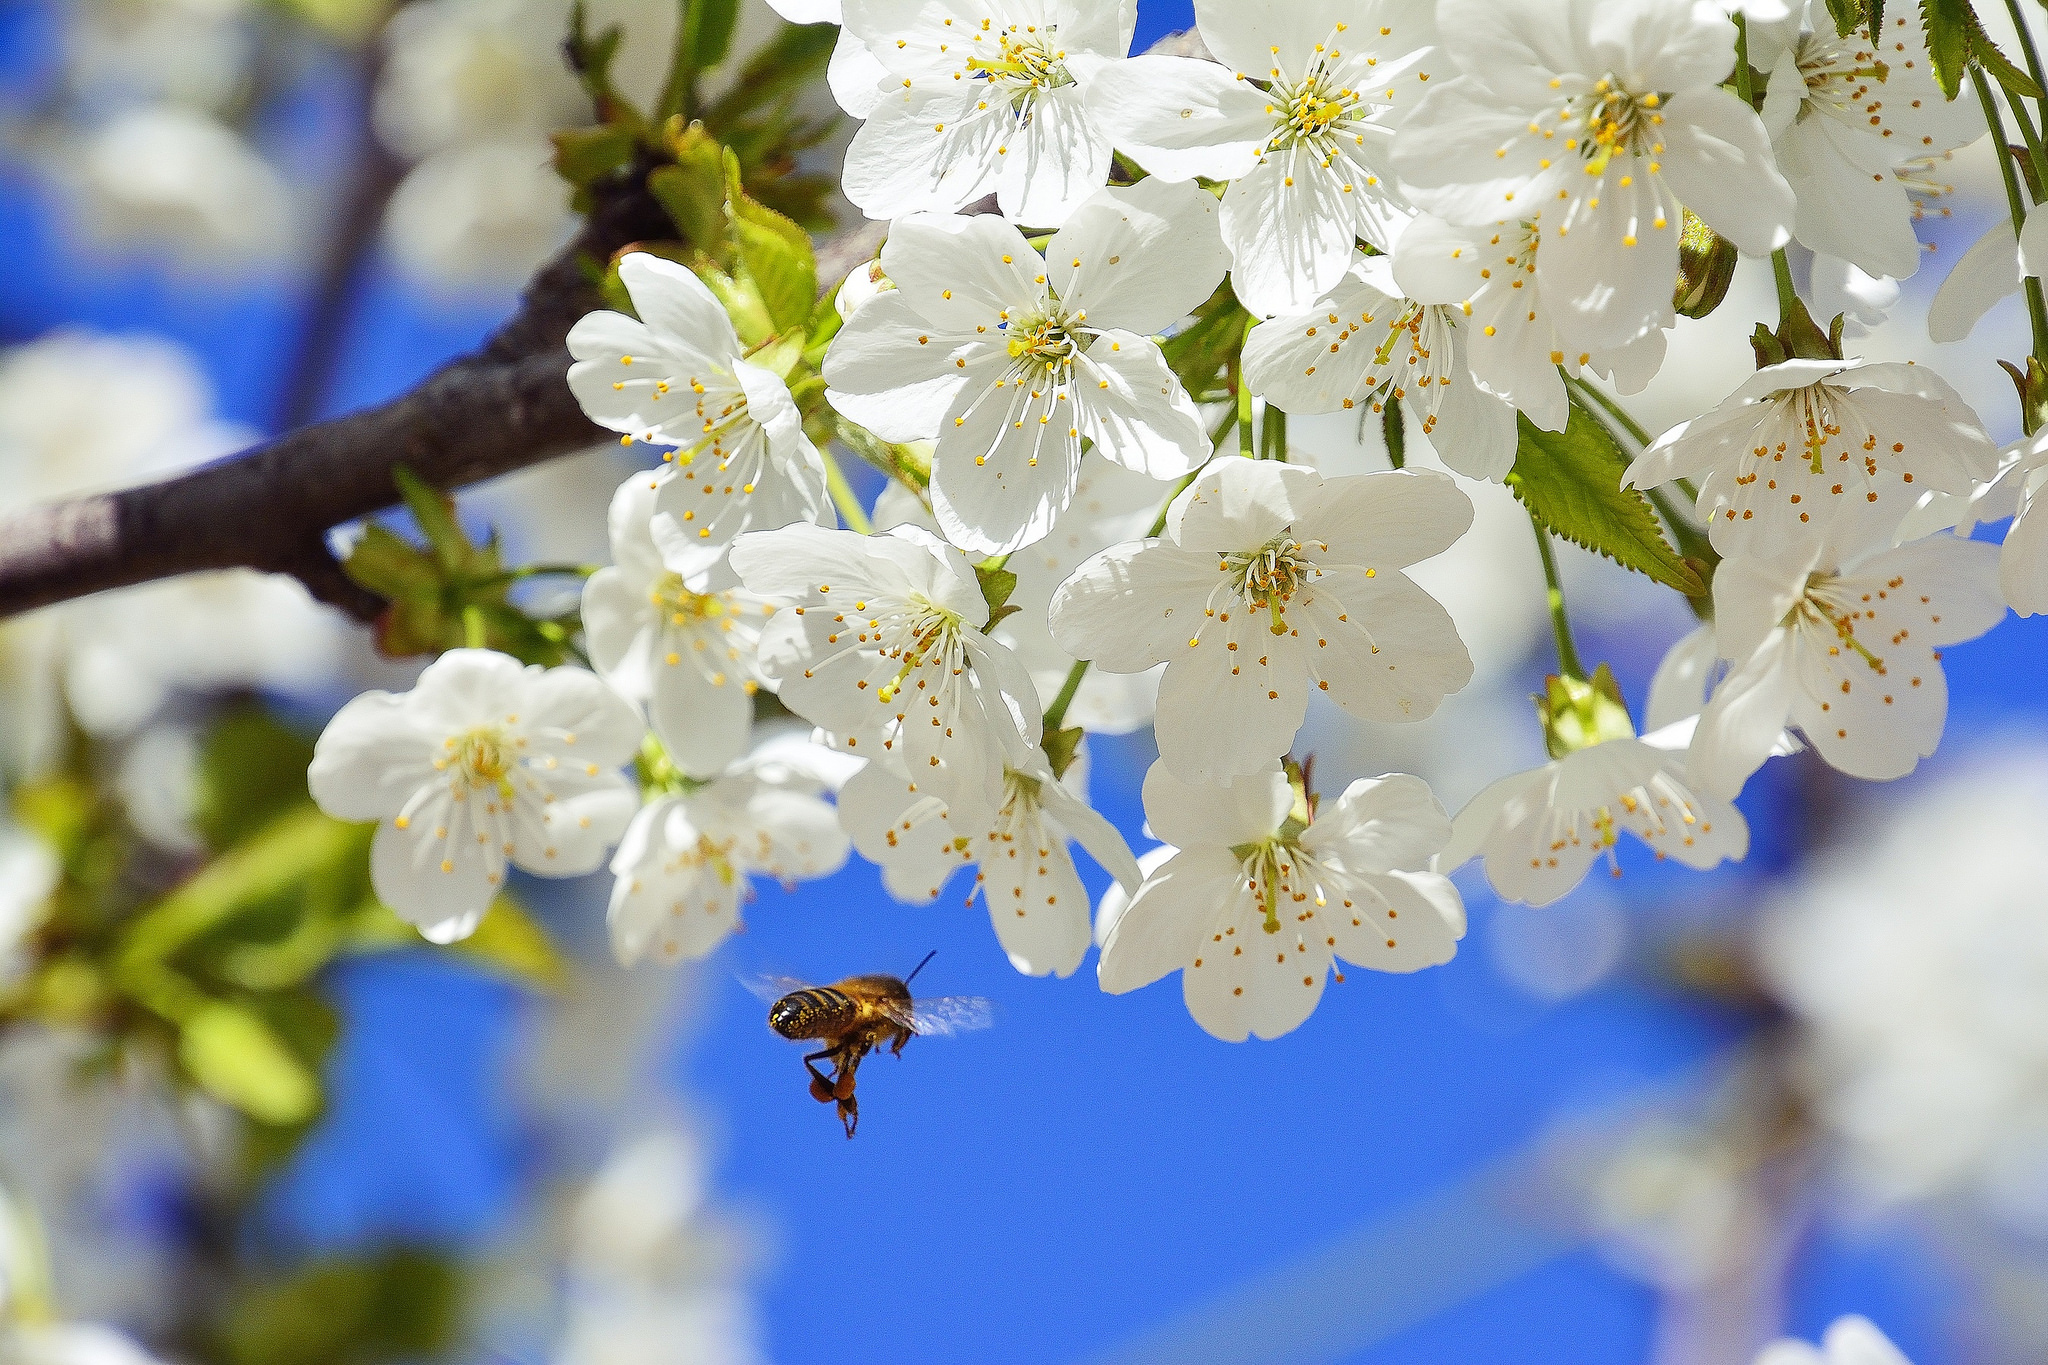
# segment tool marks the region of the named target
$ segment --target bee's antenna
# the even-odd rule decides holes
[[[903,982],[907,988],[908,986],[936,954],[936,948],[928,953],[925,957]]]

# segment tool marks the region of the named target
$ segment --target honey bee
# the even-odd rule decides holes
[[[810,985],[792,978],[762,977],[748,983],[758,996],[770,1002],[768,1024],[780,1036],[795,1041],[819,1040],[826,1046],[804,1057],[812,1097],[822,1103],[836,1103],[848,1139],[853,1138],[858,1122],[858,1105],[854,1095],[857,1069],[865,1056],[886,1044],[898,1056],[912,1036],[943,1036],[987,1027],[992,1021],[992,1004],[984,998],[959,996],[913,999],[908,986],[934,955],[934,949],[906,979],[880,973],[850,977],[829,986]],[[821,1072],[817,1062],[828,1061],[832,1073]]]

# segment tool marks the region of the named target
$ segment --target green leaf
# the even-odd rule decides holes
[[[577,0],[571,9],[569,31],[564,43],[564,51],[569,64],[592,101],[599,123],[622,125],[639,137],[647,123],[644,115],[618,91],[612,80],[611,69],[623,41],[623,30],[618,24],[610,25],[594,36],[587,31],[587,15],[584,0]]]
[[[2041,99],[2043,92],[2029,74],[2014,64],[1995,44],[1972,11],[1968,11],[1967,31],[1970,56],[1997,80],[2011,98]]]
[[[1628,461],[1605,424],[1574,401],[1564,433],[1544,431],[1520,415],[1517,460],[1506,481],[1539,522],[1559,536],[1693,597],[1706,590],[1696,572],[1665,541],[1652,507],[1641,491],[1620,487]]]
[[[1405,415],[1400,398],[1389,395],[1383,404],[1381,416],[1382,434],[1391,467],[1396,470],[1405,469]]]
[[[729,268],[732,256],[726,213],[726,186],[723,149],[701,126],[692,124],[671,143],[676,165],[656,168],[647,178],[648,188],[668,214],[685,241]]]
[[[209,1001],[179,1024],[179,1059],[192,1080],[216,1098],[263,1123],[280,1126],[301,1123],[315,1114],[321,1098],[316,1078],[264,1020],[251,1011],[225,1001]]]
[[[240,704],[223,714],[203,739],[198,766],[194,825],[215,852],[228,850],[254,834],[280,814],[308,803],[306,772],[313,756],[313,744],[256,704]]]
[[[750,199],[744,190],[738,158],[728,149],[725,155],[728,212],[742,268],[751,279],[777,331],[805,330],[817,300],[818,289],[815,254],[808,233],[789,218]]]
[[[740,10],[739,0],[686,0],[677,43],[677,61],[690,77],[718,66],[728,57]]]
[[[716,133],[730,133],[745,115],[800,95],[826,73],[838,36],[838,27],[828,23],[805,25],[785,24],[772,42],[756,51],[746,64],[730,90],[704,111],[703,120]]]
[[[595,127],[559,131],[552,135],[555,169],[562,178],[576,188],[582,189],[627,165],[635,154],[637,143],[632,131],[614,123]]]
[[[1865,22],[1862,0],[1827,0],[1827,8],[1835,24],[1838,36],[1845,37]]]
[[[226,1365],[375,1365],[379,1362],[442,1359],[458,1342],[462,1324],[462,1279],[454,1263],[443,1255],[416,1248],[398,1247],[367,1257],[314,1261],[278,1283],[234,1283],[218,1336],[218,1350],[205,1356]]]
[[[1949,101],[1957,97],[1968,61],[1968,23],[1972,18],[1966,0],[1921,0],[1921,15],[1927,39],[1931,66],[1938,84]]]
[[[1191,394],[1211,393],[1219,388],[1236,365],[1244,343],[1249,315],[1239,304],[1226,281],[1195,312],[1194,321],[1166,340],[1162,347],[1169,366]]]

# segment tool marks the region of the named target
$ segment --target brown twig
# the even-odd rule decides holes
[[[601,198],[579,236],[532,279],[516,314],[478,350],[446,365],[390,403],[301,428],[227,459],[158,483],[26,510],[0,521],[0,617],[101,591],[193,571],[245,567],[297,575],[316,596],[364,619],[373,619],[379,602],[346,579],[325,546],[328,529],[395,504],[392,467],[403,462],[432,487],[458,488],[587,447],[606,437],[584,417],[566,384],[568,327],[602,304],[580,261],[606,259],[623,245],[669,235],[666,216],[635,182]]]
[[[607,436],[586,419],[566,383],[568,330],[584,314],[603,305],[585,270],[633,242],[671,237],[674,228],[644,187],[644,165],[599,196],[580,234],[529,281],[518,311],[475,352],[452,361],[392,402],[298,429],[226,459],[168,480],[22,511],[0,520],[0,619],[78,597],[191,572],[243,567],[295,575],[315,597],[371,622],[384,604],[347,578],[326,546],[330,529],[397,504],[393,467],[402,463],[429,486],[451,491],[586,448]],[[819,245],[819,285],[827,291],[880,248],[887,224],[861,223]],[[1198,39],[1187,33],[1163,39],[1152,52],[1200,56]]]

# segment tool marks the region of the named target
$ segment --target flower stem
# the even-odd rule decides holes
[[[842,519],[850,529],[862,535],[873,534],[873,526],[867,513],[860,503],[838,462],[828,450],[824,454],[827,475],[828,492]]]
[[[1987,126],[1992,135],[2007,193],[2009,210],[2016,239],[2022,231],[2027,213],[2017,170],[2008,151],[2007,136],[1988,80],[1981,67],[1973,64],[1970,69],[1970,76],[1984,111]],[[2048,364],[2048,302],[2044,302],[2041,280],[2034,276],[2026,276],[2023,280],[2033,339],[2033,356]]]
[[[1242,370],[1242,353],[1240,353],[1236,369],[1237,397],[1237,422],[1239,437],[1239,453],[1246,458],[1258,458],[1254,436],[1254,405],[1252,392]],[[1249,341],[1252,331],[1258,324],[1258,318],[1248,320],[1245,331],[1245,343]]]
[[[1618,402],[1596,386],[1582,378],[1566,375],[1566,383],[1584,397],[1595,404],[1620,426],[1644,449],[1653,443],[1653,439],[1649,432],[1626,411]]]
[[[484,649],[488,647],[487,623],[480,607],[474,603],[464,607],[462,615],[465,637],[465,647],[472,649]]]
[[[1787,252],[1782,247],[1771,254],[1780,311],[1781,330],[1793,318],[1798,310],[1803,307],[1798,297],[1791,273]]]
[[[2031,77],[2042,90],[2048,91],[2048,76],[2044,71],[2037,46],[2019,0],[2007,0],[2007,6]],[[2037,139],[2030,146],[2038,172],[2043,167]],[[2044,118],[2048,118],[2048,102],[2043,103]],[[2024,112],[2018,101],[2014,101],[2016,111]],[[2048,177],[2044,177],[2042,184],[2048,187]]]
[[[1260,434],[1260,456],[1264,459],[1285,463],[1287,459],[1287,413],[1269,403],[1265,412]]]
[[[1055,732],[1063,728],[1067,713],[1090,666],[1090,660],[1079,660],[1071,667],[1059,693],[1044,713],[1043,727],[1046,733]]]
[[[1754,107],[1754,91],[1749,58],[1745,15],[1738,11],[1732,16],[1736,27],[1734,81],[1738,97],[1747,105]]]
[[[1570,679],[1583,680],[1587,677],[1574,644],[1559,572],[1551,543],[1550,531],[1532,515],[1531,520],[1536,536],[1547,585],[1547,597],[1561,673]]]

